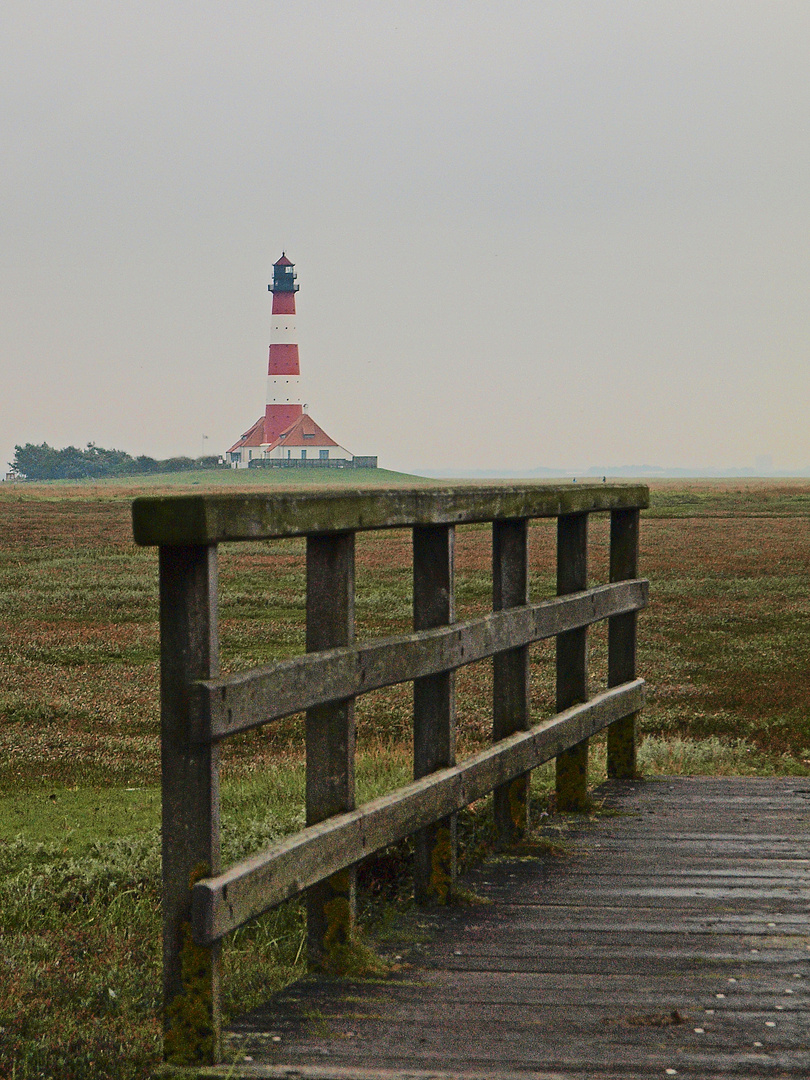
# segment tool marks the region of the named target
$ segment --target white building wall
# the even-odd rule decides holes
[[[263,458],[301,460],[301,453],[304,448],[307,452],[306,460],[313,461],[320,460],[320,451],[325,449],[329,460],[352,460],[353,454],[345,448],[338,446],[323,447],[297,444],[299,445],[280,446],[268,453],[267,447],[261,447],[243,448],[228,455],[228,461],[232,468],[248,468],[250,461]]]
[[[254,456],[261,456],[261,449],[253,448],[243,448],[228,454],[227,459],[232,468],[248,468],[249,459],[249,449],[252,449]]]
[[[321,450],[327,451],[328,459],[352,459],[353,455],[343,447],[337,446],[321,447],[316,445],[300,444],[294,445],[279,445],[270,453],[265,452],[265,456],[275,459],[301,459],[302,449],[307,451],[306,460],[319,460]]]

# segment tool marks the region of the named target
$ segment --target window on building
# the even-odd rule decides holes
[[[305,460],[307,456],[307,452],[305,448],[301,450],[301,458]]]
[[[329,453],[328,449],[321,449],[319,452],[319,457],[321,460],[328,459]]]

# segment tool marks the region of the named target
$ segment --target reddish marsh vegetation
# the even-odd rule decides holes
[[[734,513],[691,517],[651,517],[644,523],[642,545],[644,573],[651,578],[653,602],[642,619],[640,667],[650,682],[651,697],[643,725],[646,731],[703,739],[713,736],[725,741],[745,740],[758,749],[776,771],[800,770],[810,764],[810,674],[805,657],[810,654],[810,491],[805,488],[803,512],[786,512],[776,489],[754,489],[748,505],[749,514],[738,508]],[[799,493],[793,485],[785,493],[793,503]]]
[[[135,488],[79,485],[0,488],[0,964],[0,1077],[139,1077],[147,1074],[158,1053],[158,797],[157,555],[131,543],[129,505]],[[640,621],[639,669],[651,686],[642,725],[647,741],[642,760],[649,771],[810,772],[810,671],[810,483],[657,484],[642,526],[642,573],[651,579],[651,605]],[[223,668],[230,670],[267,662],[303,649],[304,584],[302,543],[224,546],[220,559]],[[232,855],[296,826],[300,813],[302,738],[293,718],[237,741],[225,763],[226,845]],[[406,533],[358,537],[358,637],[397,632],[410,627],[410,541]],[[226,969],[240,968],[227,1004],[242,1009],[300,968],[301,914],[289,904],[236,936],[226,952]],[[361,788],[367,794],[394,785],[408,773],[410,691],[395,688],[363,697],[358,705]],[[489,531],[475,527],[458,531],[457,608],[460,619],[491,607]],[[458,673],[460,753],[488,740],[490,665],[481,663]],[[554,523],[538,522],[532,529],[532,592],[535,599],[554,592]],[[552,712],[553,644],[535,648],[533,699],[538,718]],[[592,581],[606,580],[607,523],[593,519]],[[591,670],[595,688],[605,681],[605,633],[593,632]]]
[[[132,545],[128,510],[132,489],[75,487],[16,488],[0,494],[0,738],[3,747],[0,780],[6,788],[43,783],[153,783],[157,781],[157,695],[156,554]],[[700,738],[747,739],[778,768],[810,759],[810,722],[807,715],[810,587],[810,484],[721,483],[656,487],[642,527],[642,572],[652,581],[651,608],[641,617],[639,669],[650,683],[651,697],[644,719],[644,731]],[[220,556],[223,667],[231,670],[268,662],[303,649],[304,575],[301,542],[224,546]],[[402,631],[410,621],[410,547],[408,534],[399,532],[358,537],[358,637]],[[458,531],[457,606],[460,619],[490,606],[489,532],[475,527]],[[362,737],[389,745],[409,740],[408,692],[393,689],[361,700]],[[489,664],[476,665],[459,673],[461,749],[477,745],[489,734],[487,694]],[[537,522],[532,531],[532,594],[536,597],[553,594],[554,540],[552,523]],[[297,754],[294,722],[284,722],[269,733],[242,739],[233,766],[269,751]],[[551,704],[551,647],[538,645],[534,704],[541,715]],[[593,519],[592,580],[606,580],[606,523]],[[593,633],[592,674],[596,686],[604,679],[604,635]]]

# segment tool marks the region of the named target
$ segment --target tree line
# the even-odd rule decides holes
[[[219,466],[219,460],[215,455],[194,459],[187,457],[174,457],[166,459],[157,459],[144,455],[134,457],[121,450],[100,448],[91,442],[83,450],[72,446],[56,449],[43,442],[39,445],[29,443],[23,446],[16,445],[14,460],[9,463],[12,471],[29,480],[79,479],[132,476],[146,474],[213,468]]]

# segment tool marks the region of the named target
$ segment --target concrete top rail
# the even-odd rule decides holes
[[[472,523],[508,519],[549,517],[588,512],[647,508],[650,494],[645,484],[568,483],[546,484],[455,485],[446,487],[406,487],[390,489],[315,490],[227,494],[203,494],[137,498],[133,504],[133,529],[136,543],[143,546],[174,545],[207,545],[230,541],[245,541],[307,535],[416,526]]]

